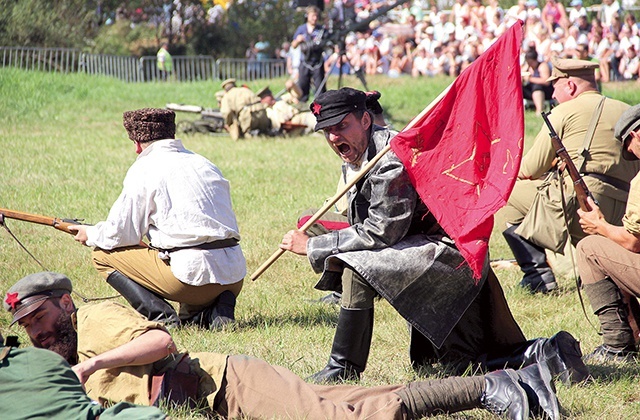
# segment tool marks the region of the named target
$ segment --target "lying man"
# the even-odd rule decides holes
[[[494,413],[513,419],[527,419],[531,410],[535,414],[545,413],[552,419],[559,419],[559,407],[547,366],[535,364],[517,371],[506,369],[482,376],[457,377],[398,385],[369,388],[354,386],[325,386],[308,384],[290,371],[247,356],[231,356],[209,353],[179,353],[164,325],[144,319],[132,309],[109,301],[76,308],[70,295],[72,283],[65,275],[49,272],[41,272],[23,278],[11,287],[4,300],[4,306],[13,316],[13,322],[23,326],[35,346],[55,351],[69,361],[91,398],[104,403],[125,401],[148,405],[162,399],[203,409],[226,418],[286,418],[327,419],[365,418],[382,420],[415,418],[482,407]]]

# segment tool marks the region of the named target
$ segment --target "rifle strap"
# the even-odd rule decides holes
[[[50,271],[29,251],[13,233],[8,227],[6,223],[6,218],[0,219],[0,223],[9,234],[28,255],[40,266],[43,271]],[[121,295],[116,295],[107,297],[95,298],[88,298],[82,295],[75,290],[71,292],[81,298],[84,303],[101,300],[114,299],[119,297]]]
[[[570,255],[572,270],[576,285],[576,289],[585,318],[598,335],[602,335],[602,333],[591,321],[587,312],[581,292],[581,281],[577,271],[573,249],[570,249],[569,253]],[[569,233],[569,243],[571,243],[568,216],[567,218],[566,198],[564,193],[565,183],[564,176],[562,175],[562,171],[558,168],[558,175],[563,211],[563,216],[565,224],[565,227]]]
[[[6,223],[6,219],[2,218],[4,219],[0,219],[0,223],[5,229],[9,234],[18,244],[37,264],[41,267],[43,271],[48,271],[40,261],[29,251],[13,233],[8,227]]]
[[[585,163],[595,131],[597,125],[601,116],[604,105],[606,98],[607,97],[603,96],[595,109],[589,124],[585,137],[582,148],[580,151],[579,165],[575,165],[579,173],[584,172],[584,167]]]

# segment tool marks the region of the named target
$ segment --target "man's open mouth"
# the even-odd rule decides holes
[[[350,146],[344,143],[337,145],[337,147],[340,153],[344,155],[348,153],[350,150],[351,149]]]

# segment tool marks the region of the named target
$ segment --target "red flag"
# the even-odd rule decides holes
[[[462,255],[470,266],[476,279],[480,278],[493,225],[493,214],[507,202],[515,182],[521,161],[524,133],[524,119],[519,55],[522,38],[522,22],[518,21],[456,79],[442,100],[411,128],[398,134],[391,142],[391,148],[401,159],[419,195],[443,228],[455,242]]]

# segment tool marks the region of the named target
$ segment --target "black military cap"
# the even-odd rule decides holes
[[[258,91],[256,94],[256,95],[262,99],[268,96],[273,96],[272,92],[269,87],[270,86],[266,86]]]
[[[338,90],[330,90],[321,94],[310,104],[310,108],[317,121],[315,128],[316,131],[338,124],[349,114],[355,111],[366,109],[366,93],[352,88],[345,87]]]

